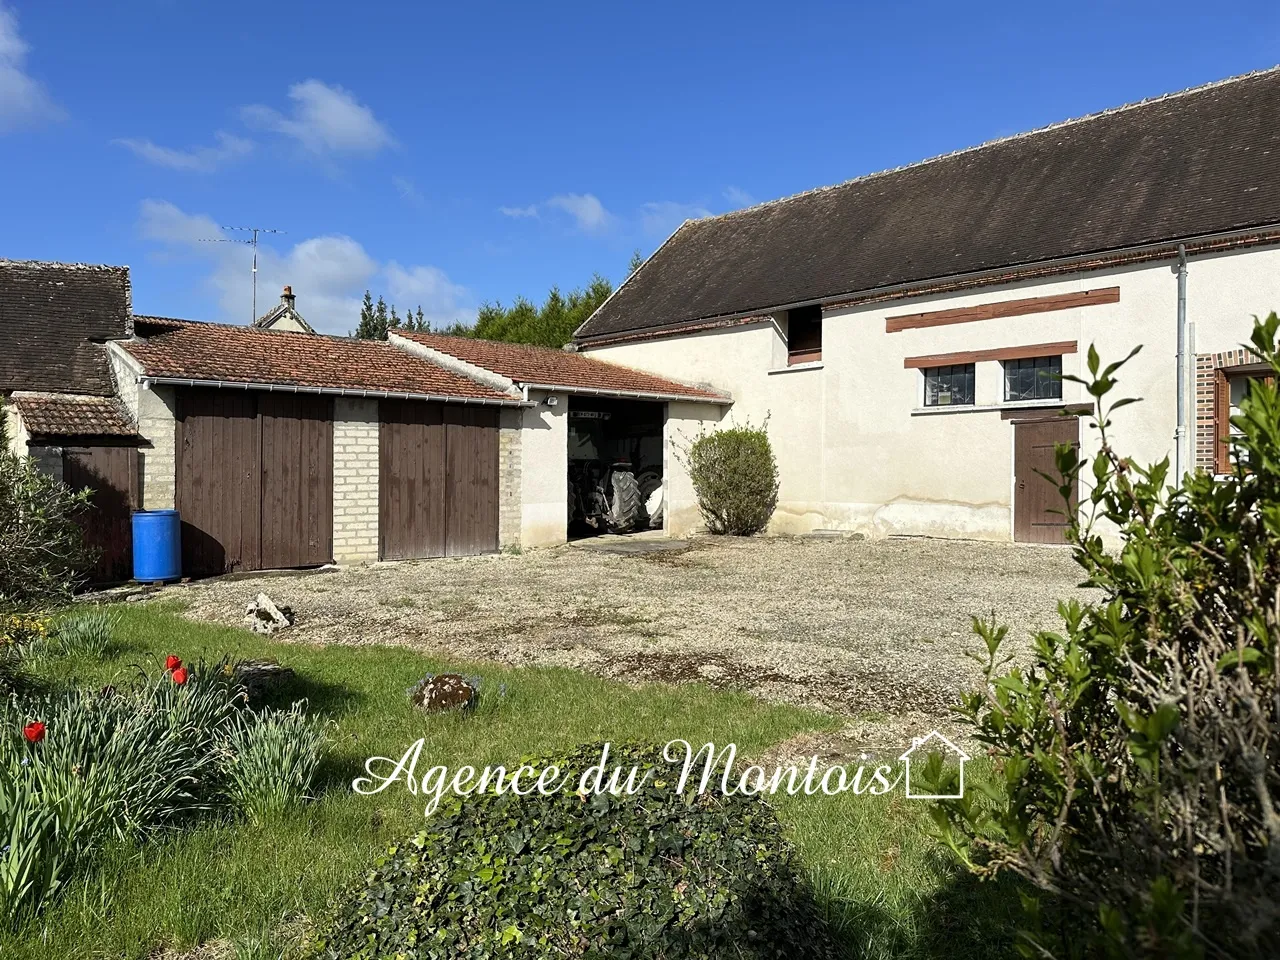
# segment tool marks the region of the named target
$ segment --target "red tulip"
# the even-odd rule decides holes
[[[186,683],[188,678],[188,670],[184,667],[179,667],[172,672],[172,679],[175,684],[182,685]]]
[[[171,672],[182,667],[182,663],[181,659],[174,655],[170,655],[166,657],[165,666],[165,670]]]
[[[33,722],[26,725],[23,730],[23,734],[26,740],[31,743],[38,743],[43,740],[45,736],[46,726],[43,722]]]

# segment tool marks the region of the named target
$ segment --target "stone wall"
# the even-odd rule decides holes
[[[520,547],[521,542],[522,506],[522,409],[503,407],[500,413],[498,481],[499,485],[499,522],[498,539],[500,549]]]
[[[141,508],[147,510],[174,509],[176,498],[176,399],[174,389],[165,385],[137,391],[137,416],[138,432],[148,443],[141,450],[142,467]]]
[[[334,411],[334,432],[333,549],[335,561],[339,563],[364,563],[379,560],[379,405],[377,400],[357,398],[336,397]]]

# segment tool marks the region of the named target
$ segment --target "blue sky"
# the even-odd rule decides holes
[[[135,311],[241,323],[251,318],[247,250],[237,245],[199,241],[225,235],[220,224],[281,228],[262,246],[259,313],[291,282],[300,311],[328,333],[350,330],[365,288],[442,322],[470,316],[479,303],[580,285],[596,270],[618,282],[634,248],[648,254],[686,217],[717,213],[920,159],[1089,112],[1280,63],[1280,4],[1058,4],[558,3],[394,3],[0,0],[0,256],[130,264]]]

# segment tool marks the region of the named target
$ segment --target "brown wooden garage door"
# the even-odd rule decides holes
[[[95,583],[112,583],[127,580],[132,576],[132,548],[131,515],[139,501],[139,451],[134,445],[107,445],[103,446],[68,446],[63,448],[63,478],[65,483],[76,490],[91,488],[90,507],[81,521],[87,543],[98,551],[98,558],[90,579]]]
[[[286,394],[225,390],[189,390],[179,394],[177,428],[177,505],[182,521],[183,573],[198,576],[245,570],[317,565],[332,560],[333,422],[332,398],[306,394]]]
[[[380,454],[380,557],[389,559],[476,555],[498,550],[498,410],[491,408],[385,400],[381,402]]]

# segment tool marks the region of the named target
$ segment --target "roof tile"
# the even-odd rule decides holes
[[[661,377],[579,353],[545,347],[410,331],[398,330],[397,335],[520,383],[626,394],[656,394],[723,403],[728,399],[724,394]]]
[[[384,342],[139,316],[135,326],[140,333],[156,332],[150,337],[121,344],[143,367],[146,376],[268,385],[298,386],[382,393],[404,393],[452,399],[515,403],[517,399]]]
[[[930,160],[715,217],[686,222],[576,333],[582,339],[612,336],[843,298],[882,288],[909,287],[932,280],[1280,224],[1280,67],[999,140]]]
[[[106,436],[135,437],[137,433],[131,417],[121,401],[111,397],[106,397],[19,391],[11,395],[11,401],[18,410],[27,431],[32,435],[47,436]]]

